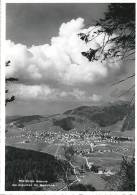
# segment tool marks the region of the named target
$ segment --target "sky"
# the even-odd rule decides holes
[[[20,80],[17,83],[8,85],[10,93],[16,95],[16,101],[7,105],[6,111],[7,115],[25,115],[40,114],[44,115],[57,113],[61,113],[67,110],[83,105],[99,105],[108,102],[118,101],[119,99],[126,100],[130,99],[129,93],[119,98],[119,95],[124,93],[127,89],[132,86],[133,79],[112,87],[113,83],[126,77],[134,72],[134,62],[115,63],[107,62],[102,63],[99,61],[89,62],[88,59],[81,55],[81,51],[86,51],[90,48],[95,49],[99,47],[102,43],[103,35],[91,42],[86,44],[78,37],[78,33],[83,32],[94,31],[94,22],[105,15],[104,14],[107,10],[108,4],[85,4],[87,3],[79,4],[45,4],[29,4],[21,3],[17,4],[13,4],[7,4],[6,9],[6,60],[11,60],[11,66],[7,67],[7,77],[16,77]]]

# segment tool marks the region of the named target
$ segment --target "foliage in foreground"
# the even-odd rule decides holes
[[[67,169],[69,173],[71,173],[71,169],[69,165],[66,161],[62,161],[58,160],[53,156],[48,154],[29,150],[20,149],[12,147],[6,147],[6,165],[5,170],[6,182],[5,180],[6,186],[6,190],[34,190],[34,186],[26,187],[17,186],[13,186],[13,184],[19,184],[19,180],[32,180],[37,181],[35,180],[43,181],[47,181],[48,183],[49,184],[58,181],[59,178],[65,179],[65,170]]]
[[[108,189],[109,189],[113,191],[135,191],[135,160],[134,156],[130,161],[127,157],[123,157],[120,168],[119,172],[117,174],[113,176],[112,177],[108,182],[108,187],[107,185]]]
[[[96,190],[93,186],[88,184],[89,185],[77,184],[72,184],[74,185],[70,186],[69,190],[72,191],[96,191]]]

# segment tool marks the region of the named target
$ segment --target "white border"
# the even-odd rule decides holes
[[[47,195],[47,194],[51,195],[55,194],[66,195],[70,194],[81,195],[85,194],[86,195],[92,194],[95,195],[137,195],[137,166],[135,166],[136,168],[135,174],[136,178],[136,188],[135,192],[131,192],[107,191],[89,191],[85,192],[81,191],[57,191],[29,191],[5,191],[5,52],[6,54],[5,47],[5,42],[6,28],[6,24],[5,11],[6,3],[136,3],[136,1],[124,0],[120,1],[116,0],[109,1],[111,0],[95,0],[97,1],[92,0],[88,1],[80,0],[75,0],[71,1],[65,0],[67,1],[59,0],[61,1],[53,0],[5,0],[1,0],[1,51],[1,59],[0,78],[0,89],[1,93],[0,94],[1,98],[0,111],[0,120],[1,118],[0,133],[0,194],[11,195],[16,195],[16,194],[20,195],[33,194],[33,195],[42,194]],[[135,157],[137,157],[137,143],[135,142]],[[135,130],[135,141],[136,141],[137,132]],[[135,76],[135,84],[136,84],[137,80]],[[137,9],[137,3],[136,5],[136,11]],[[137,31],[137,25],[136,27],[136,33]],[[137,107],[135,109],[137,112]],[[135,89],[136,89],[136,85],[135,85]]]
[[[5,178],[5,49],[4,45],[5,41],[5,34],[6,36],[5,30],[6,32],[5,25],[5,5],[2,1],[1,8],[1,64],[1,76],[0,74],[1,81],[0,85],[1,95],[1,99],[0,116],[1,121],[0,134],[1,137],[0,142],[0,175],[0,193],[3,192],[4,192]]]
[[[2,0],[3,3],[136,3],[136,0],[120,0],[122,1],[116,0],[84,0],[86,1],[82,0]]]

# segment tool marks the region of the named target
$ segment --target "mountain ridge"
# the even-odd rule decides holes
[[[130,129],[133,129],[135,125],[134,123],[135,119],[135,109],[133,105],[129,110],[129,102],[127,101],[117,101],[115,102],[110,102],[97,106],[80,106],[70,110],[68,110],[61,114],[49,115],[50,116],[38,115],[32,115],[28,116],[18,117],[12,120],[6,120],[7,123],[12,122],[13,122],[19,127],[23,127],[23,125],[29,124],[33,124],[39,123],[45,121],[51,120],[54,126],[59,126],[63,129],[68,131],[69,130],[73,129],[78,124],[82,124],[88,122],[89,122],[89,125],[95,124],[100,127],[105,127],[110,126],[118,122],[123,120],[125,124],[123,128],[122,127],[122,131]],[[130,113],[130,114],[127,113],[131,112]]]

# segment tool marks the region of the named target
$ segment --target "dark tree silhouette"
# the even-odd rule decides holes
[[[6,98],[6,104],[9,102],[11,102],[15,100],[15,96],[11,96],[10,98]]]
[[[69,190],[72,191],[96,191],[95,187],[93,187],[93,186],[88,184],[84,185],[80,183],[76,184],[75,184],[71,186],[70,186]]]
[[[6,66],[10,66],[11,61],[10,60],[6,62]]]
[[[127,157],[123,156],[121,163],[120,168],[117,174],[111,177],[108,182],[106,187],[109,187],[107,188],[113,191],[135,191],[135,159],[133,155],[133,158],[129,160]]]
[[[6,82],[11,82],[18,81],[18,79],[13,77],[9,77],[11,78],[6,78]]]
[[[8,77],[10,78],[5,78],[6,86],[7,88],[8,84],[8,83],[13,82],[19,81],[17,80],[19,79],[12,77]],[[10,97],[6,97],[5,104],[6,106],[7,104],[8,103],[13,102],[15,100],[15,96],[13,95]],[[10,66],[11,61],[9,61],[11,60],[7,61],[5,65],[6,65],[6,67]],[[9,89],[5,89],[5,93],[8,94],[9,93]]]
[[[73,159],[75,152],[74,147],[72,146],[66,147],[68,146],[64,146],[64,150],[65,154],[64,153],[66,160],[71,161]]]
[[[103,40],[102,41],[102,45],[96,50],[92,49],[88,50],[90,51],[82,52],[82,55],[86,57],[91,61],[96,59],[97,60],[96,54],[98,50],[102,51],[100,52],[103,56],[103,60],[105,60],[109,58],[113,58],[114,57],[119,59],[117,60],[134,60],[135,48],[135,3],[111,3],[108,7],[108,9],[103,19],[101,19],[95,23],[95,28],[91,30],[87,33],[79,33],[78,36],[79,36],[81,40],[85,41],[87,43],[98,37],[99,35],[103,34],[104,36]],[[110,45],[108,44],[113,44],[113,48],[112,46],[111,48],[106,50],[106,46]],[[92,38],[89,37],[92,32]]]
[[[88,58],[89,61],[92,61],[97,60],[95,56],[97,51],[99,50],[97,49],[95,50],[90,48],[89,51],[86,52],[82,52],[82,55]]]
[[[112,38],[111,37],[110,42],[112,42],[116,45],[115,46],[113,49],[113,55],[117,55],[119,48],[125,49],[124,50],[123,57],[126,58],[127,58],[127,53],[130,53],[131,56],[134,52],[135,54],[135,4],[133,3],[111,3],[108,8],[108,12],[105,13],[105,18],[100,20],[97,24],[97,25],[101,25],[102,28],[104,32],[111,36],[114,32],[115,33],[118,35],[114,38]]]

